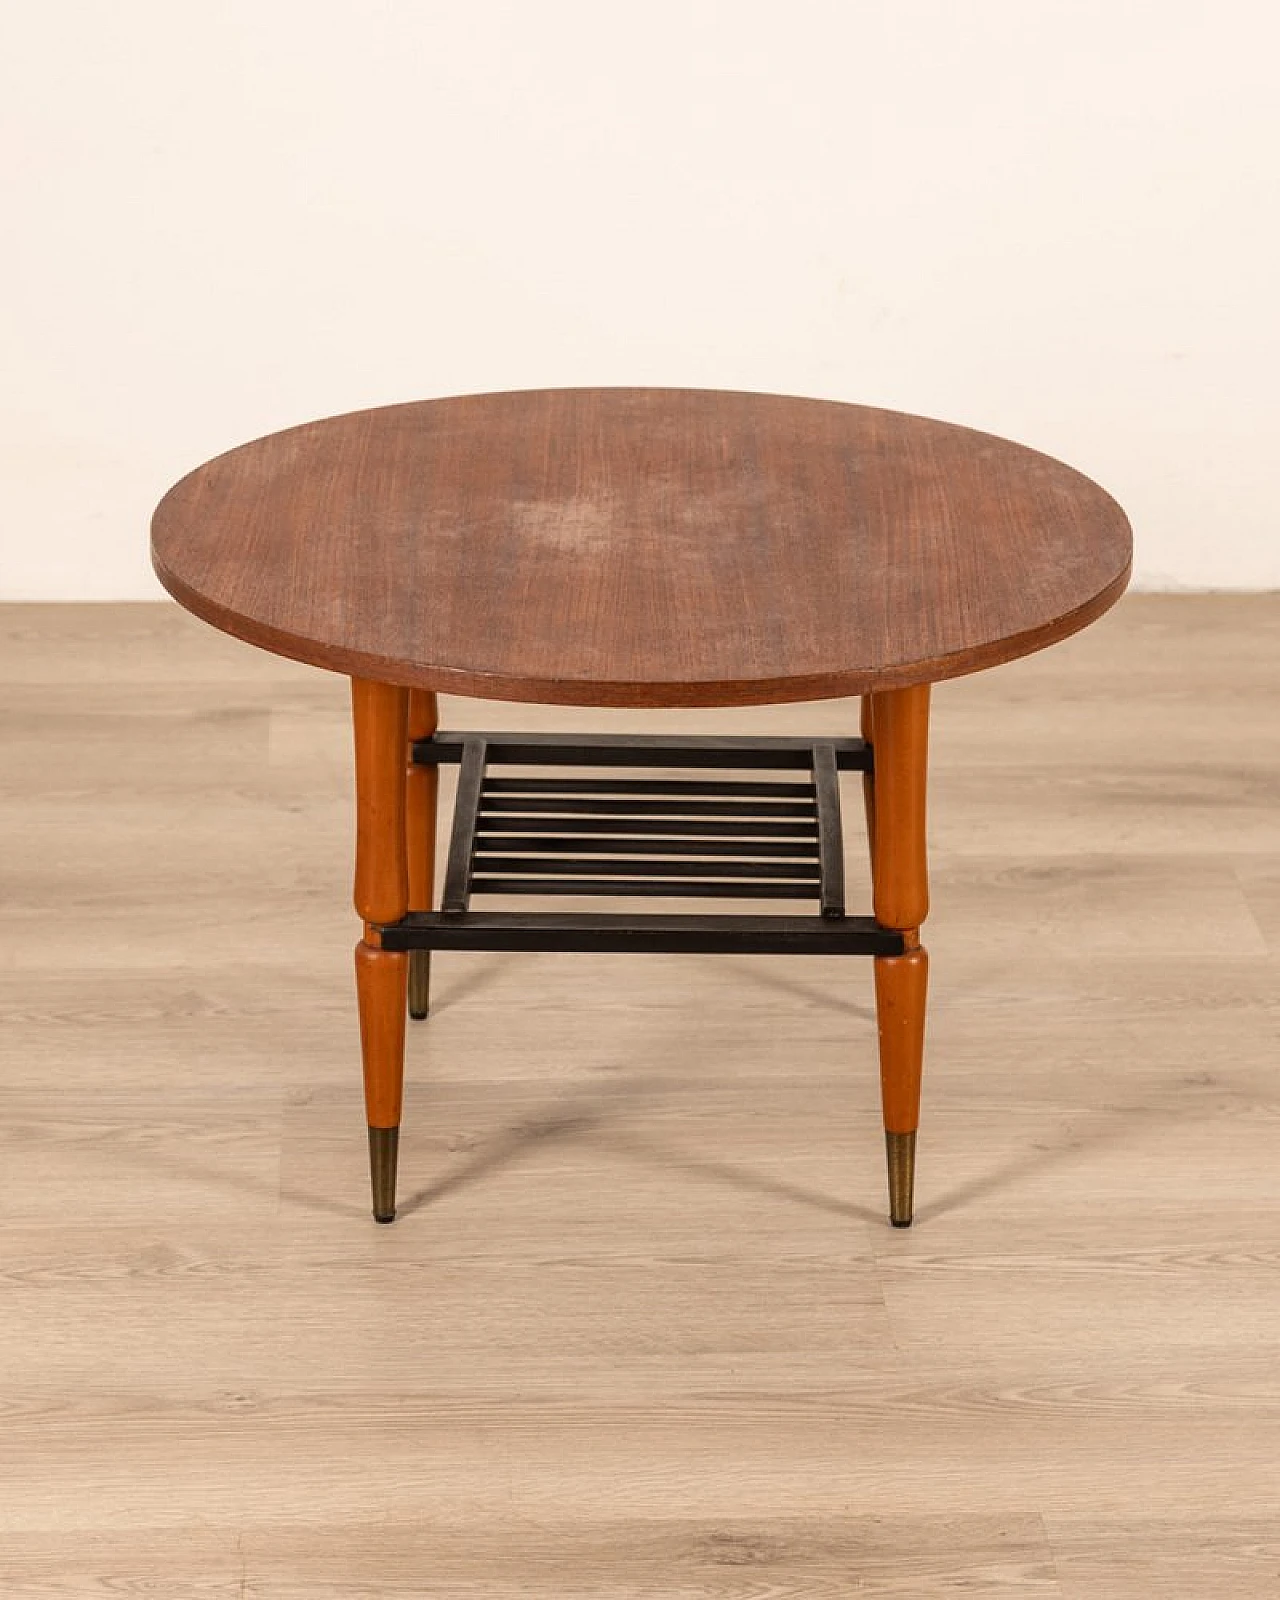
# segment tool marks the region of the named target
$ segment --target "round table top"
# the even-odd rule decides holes
[[[653,706],[750,704],[833,697],[958,676],[1038,649],[1083,627],[1117,599],[1128,579],[1132,538],[1123,511],[1098,485],[1050,457],[980,432],[903,414],[839,403],[750,393],[643,389],[571,389],[465,396],[363,411],[294,428],[229,451],[185,477],[163,500],[153,519],[152,556],[160,580],[183,605],[215,626],[267,649],[355,676],[478,697],[570,704]]]

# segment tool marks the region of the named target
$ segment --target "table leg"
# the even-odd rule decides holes
[[[869,852],[874,866],[875,811],[875,792],[874,775],[872,771],[865,771],[862,780],[863,794]],[[869,693],[861,696],[861,738],[874,748],[874,729],[873,698]]]
[[[902,956],[875,958],[875,980],[883,1109],[888,1163],[891,1220],[894,1226],[909,1227],[912,1217],[916,1136],[918,1125],[928,970],[927,952],[919,944],[919,929],[929,911],[925,820],[926,804],[929,685],[872,694],[870,711],[874,756],[872,843],[874,913],[880,924],[903,932],[908,949]]]
[[[417,765],[409,755],[405,780],[407,840],[408,910],[428,912],[432,907],[436,836],[438,769],[435,765]],[[410,1017],[416,1020],[426,1018],[429,1010],[430,950],[414,950],[409,955],[408,984],[408,1009]],[[409,690],[408,707],[408,738],[410,746],[414,740],[431,738],[438,726],[437,696],[428,690]]]
[[[370,1149],[373,1214],[380,1223],[394,1219],[397,1147],[402,1101],[407,965],[407,954],[382,950],[376,924],[398,921],[408,908],[409,889],[406,826],[405,752],[408,733],[408,689],[353,678],[352,695],[355,754],[357,832],[354,901],[366,928],[354,954]]]

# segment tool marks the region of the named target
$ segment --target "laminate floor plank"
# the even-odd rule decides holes
[[[1271,953],[1280,957],[1280,852],[1262,856],[1245,856],[1236,860],[1234,866],[1243,896]]]
[[[513,1515],[497,1536],[431,1519],[387,1518],[375,1527],[358,1522],[266,1527],[229,1541],[203,1523],[143,1530],[149,1572],[162,1574],[158,1585],[171,1600],[239,1600],[246,1595],[270,1596],[272,1600],[364,1600],[444,1594],[498,1600],[559,1600],[564,1597],[634,1600],[659,1595],[676,1600],[754,1600],[761,1595],[912,1597],[925,1593],[1005,1600],[1015,1594],[1057,1600],[1061,1592],[1038,1517],[905,1517],[885,1516],[621,1520],[586,1526]],[[95,1532],[71,1555],[40,1535],[17,1537],[13,1548],[26,1576],[13,1600],[51,1600],[68,1592],[63,1583],[92,1584],[98,1571],[137,1568],[134,1537]],[[189,1575],[196,1567],[207,1577],[193,1581]],[[79,1586],[76,1593],[107,1592]]]
[[[1234,1600],[1271,1600],[1280,1590],[1280,1527],[1274,1514],[1253,1517],[1225,1515],[1220,1517],[1173,1519],[1151,1516],[1105,1523],[1076,1518],[1049,1518],[1056,1569],[1065,1600],[1094,1600],[1100,1596],[1141,1592],[1152,1600],[1186,1600],[1190,1596],[1229,1595]]]

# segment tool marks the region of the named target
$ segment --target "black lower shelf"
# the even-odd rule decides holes
[[[413,760],[422,765],[459,764],[459,778],[440,912],[415,912],[381,928],[382,948],[394,951],[445,949],[652,953],[715,953],[897,955],[904,950],[903,936],[868,917],[846,916],[839,773],[872,771],[872,750],[862,739],[438,733],[413,745]],[[641,908],[625,912],[475,911],[472,897],[529,895],[628,898],[778,899],[813,903],[810,915],[653,913]],[[714,772],[715,777],[655,776],[655,769]],[[579,775],[554,775],[577,766]]]

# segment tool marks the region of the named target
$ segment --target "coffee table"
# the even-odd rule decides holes
[[[465,396],[358,412],[281,432],[221,455],[177,483],[155,512],[151,551],[159,579],[186,609],[246,642],[350,676],[355,740],[355,907],[364,924],[355,961],[375,1218],[393,1220],[406,1016],[427,1016],[431,949],[835,953],[873,957],[891,1223],[911,1223],[928,964],[919,931],[928,911],[925,811],[930,684],[1036,651],[1082,628],[1118,599],[1129,578],[1132,536],[1122,510],[1096,484],[1052,458],[977,431],[880,409],[764,394],[666,389],[567,389]],[[721,707],[861,696],[859,733],[844,737],[735,738],[449,732],[437,727],[437,693],[571,706]],[[846,910],[839,773],[861,773],[872,867],[871,915]],[[433,909],[438,767],[460,766],[441,905]],[[509,909],[512,896],[561,897],[607,897],[611,910]],[[680,909],[649,910],[663,896]]]

